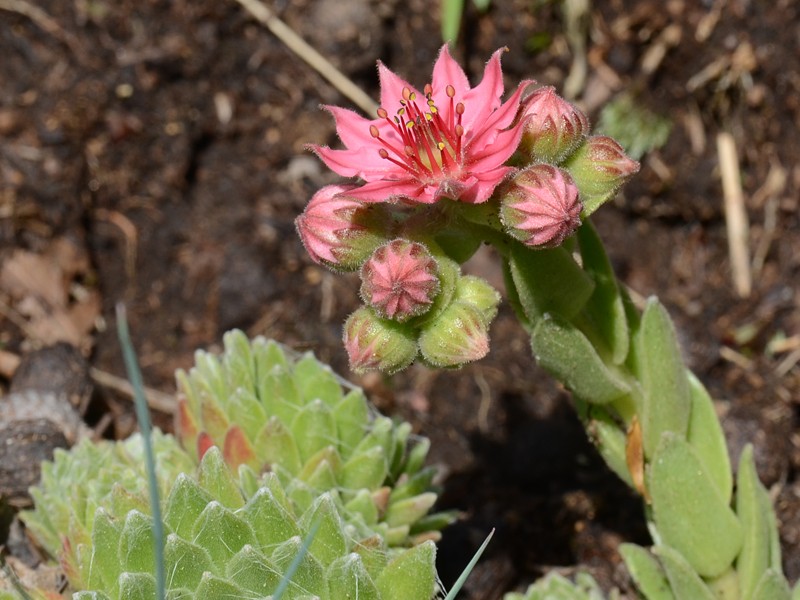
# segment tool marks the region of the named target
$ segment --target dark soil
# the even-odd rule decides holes
[[[303,148],[306,142],[336,144],[332,119],[318,105],[349,102],[232,0],[37,1],[42,13],[25,13],[28,0],[0,0],[0,259],[6,264],[22,249],[37,257],[71,256],[50,281],[63,295],[43,311],[67,316],[74,325],[67,334],[32,308],[28,296],[4,283],[0,293],[0,344],[15,355],[65,337],[83,349],[98,370],[124,375],[115,329],[114,305],[124,300],[148,386],[171,392],[175,368],[190,366],[197,347],[218,347],[223,333],[234,326],[314,353],[348,375],[340,324],[357,303],[355,277],[332,274],[311,263],[294,232],[293,220],[316,189],[337,179]],[[690,364],[716,397],[735,460],[744,443],[755,442],[759,473],[777,501],[787,575],[800,577],[800,412],[800,231],[797,226],[800,191],[800,5],[792,0],[604,0],[585,18],[588,71],[578,99],[596,121],[600,106],[622,91],[633,91],[638,103],[673,122],[668,144],[644,158],[641,172],[615,201],[594,218],[621,278],[637,295],[658,294],[674,316]],[[435,372],[416,366],[390,380],[373,375],[357,379],[382,411],[408,419],[433,441],[431,459],[444,467],[442,507],[462,509],[463,519],[445,532],[439,555],[442,579],[450,585],[492,527],[498,532],[463,597],[491,600],[553,568],[589,567],[606,587],[625,584],[616,547],[622,541],[648,542],[639,500],[609,472],[586,439],[566,394],[535,366],[524,334],[504,306],[493,326],[491,356],[459,372]],[[377,94],[377,58],[420,86],[425,82],[440,45],[437,4],[419,0],[277,0],[272,8],[374,98]],[[503,62],[508,90],[526,76],[561,88],[576,54],[566,34],[562,2],[543,0],[494,0],[488,13],[480,15],[469,1],[461,39],[454,52],[474,79],[495,48],[508,46]],[[748,298],[739,296],[732,285],[716,138],[724,130],[736,141],[750,227],[753,288]],[[135,425],[129,400],[101,386],[89,414],[94,424],[111,414],[105,436],[125,437]],[[500,275],[494,256],[481,254],[469,267],[496,282]],[[169,428],[170,416],[159,414],[156,421]]]

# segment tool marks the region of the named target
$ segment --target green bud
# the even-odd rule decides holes
[[[373,370],[379,370],[388,374],[392,374],[409,366],[415,358],[418,350],[415,331],[410,326],[378,317],[372,309],[363,307],[352,314],[347,320],[344,327],[344,344],[350,360],[350,368],[357,373]]]
[[[625,181],[638,172],[640,165],[626,155],[624,149],[612,138],[605,136],[593,136],[586,139],[565,162],[562,166],[568,170],[579,190],[584,207],[584,215],[588,216],[601,205],[612,198]]]
[[[424,359],[431,365],[438,367],[458,367],[482,358],[489,352],[488,326],[485,321],[483,312],[475,306],[461,301],[455,301],[444,311],[436,321],[425,325],[419,339],[419,349]]]
[[[456,284],[455,299],[472,305],[480,310],[487,324],[491,323],[497,313],[498,306],[501,299],[499,292],[483,279],[479,277],[471,275],[467,275],[458,277]]]

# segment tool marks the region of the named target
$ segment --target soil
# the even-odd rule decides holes
[[[357,305],[356,278],[329,273],[309,261],[292,223],[316,189],[337,179],[303,148],[306,143],[336,144],[333,122],[319,104],[352,105],[233,0],[77,0],[73,2],[0,0],[0,338],[6,359],[61,339],[81,347],[95,369],[121,376],[125,374],[115,330],[114,305],[124,301],[147,385],[168,393],[174,390],[173,371],[191,366],[195,348],[218,348],[223,332],[235,327],[313,352],[367,389],[379,410],[412,421],[417,432],[432,438],[431,460],[443,467],[441,507],[461,509],[464,517],[445,532],[439,553],[441,577],[450,586],[492,527],[498,532],[461,597],[488,600],[522,587],[549,569],[590,569],[606,587],[627,586],[616,548],[621,541],[648,542],[640,501],[602,464],[574,414],[569,396],[534,365],[526,338],[506,305],[493,325],[490,357],[458,372],[436,372],[417,366],[391,379],[350,375],[340,339],[342,321]],[[622,91],[633,92],[637,103],[673,122],[667,144],[644,157],[640,174],[594,218],[622,281],[640,296],[659,295],[674,317],[689,363],[717,400],[735,462],[744,443],[755,442],[758,471],[776,500],[787,576],[800,577],[800,310],[800,230],[798,226],[800,179],[800,4],[791,0],[607,0],[595,3],[570,35],[563,2],[543,0],[494,0],[483,15],[469,1],[455,53],[475,80],[494,48],[508,46],[503,62],[507,90],[529,76],[561,90],[574,62],[587,61],[576,99],[596,121],[601,106]],[[279,16],[369,94],[377,98],[376,59],[422,86],[441,44],[437,5],[423,0],[279,0],[271,4]],[[736,144],[747,217],[752,291],[740,295],[733,284],[717,146],[719,133],[730,132]],[[130,399],[100,385],[86,417],[108,437],[125,437],[135,426]],[[494,281],[500,279],[496,257],[482,252],[468,267]],[[169,429],[171,416],[156,412],[156,422]]]

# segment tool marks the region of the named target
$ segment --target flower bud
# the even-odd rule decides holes
[[[557,247],[580,226],[581,203],[578,198],[578,190],[570,176],[559,168],[544,164],[535,164],[521,171],[510,183],[501,204],[500,217],[508,233],[528,246],[535,247]]]
[[[559,96],[553,87],[544,87],[536,90],[525,100],[521,114],[522,118],[527,119],[519,149],[533,160],[557,164],[569,155],[585,138],[589,130],[589,124],[586,115],[572,104]]]
[[[376,249],[361,268],[361,296],[365,303],[373,308],[380,317],[402,322],[412,317],[426,313],[429,309],[440,289],[437,263],[423,244],[402,239],[396,239]]]
[[[587,215],[613,196],[623,183],[640,169],[638,162],[628,157],[622,147],[612,138],[605,136],[592,136],[585,141],[563,165],[570,173],[580,192]]]
[[[487,354],[489,349],[488,326],[480,309],[473,305],[460,301],[453,301],[437,319],[424,327],[419,339],[419,348],[424,359],[431,365],[437,367],[457,367],[482,358]]]
[[[490,285],[487,281],[479,277],[471,275],[467,275],[459,278],[456,284],[456,289],[455,300],[464,302],[472,305],[480,310],[487,325],[493,320],[497,313],[497,308],[501,298],[497,290]]]
[[[296,227],[303,243],[310,256],[315,262],[335,269],[349,271],[356,270],[377,246],[386,239],[382,236],[388,216],[380,213],[383,209],[377,205],[368,205],[356,199],[347,196],[347,192],[356,186],[330,185],[322,188],[314,195],[302,214],[295,221]]]
[[[405,368],[415,359],[418,350],[414,330],[410,327],[402,325],[394,321],[379,318],[371,308],[362,307],[349,316],[344,327],[344,345],[349,357],[351,371],[358,373],[373,370],[379,370],[388,374],[392,374]]]

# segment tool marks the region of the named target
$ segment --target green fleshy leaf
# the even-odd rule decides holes
[[[739,575],[742,600],[752,600],[761,579],[771,564],[771,528],[777,527],[769,511],[764,511],[761,499],[762,487],[757,474],[751,445],[747,445],[742,452],[739,463],[737,480],[736,503],[736,512],[741,522],[744,533],[741,551],[735,564]]]
[[[517,297],[529,321],[534,324],[547,313],[556,313],[569,320],[578,314],[592,295],[594,290],[594,282],[578,265],[565,248],[561,247],[550,249],[533,250],[515,242],[512,247],[510,262],[510,270]]]
[[[709,475],[718,488],[723,499],[729,504],[732,495],[733,481],[731,466],[725,438],[720,422],[716,414],[712,400],[702,384],[692,373],[687,371],[691,395],[691,409],[687,437],[695,452],[704,464]]]
[[[376,446],[382,447],[388,455],[393,448],[392,442],[394,426],[392,420],[386,417],[376,417],[373,422],[369,431],[361,440],[353,451],[353,456],[369,450]]]
[[[589,405],[588,410],[588,416],[589,420],[586,428],[594,444],[607,464],[625,483],[634,488],[633,482],[626,458],[626,449],[627,441],[626,434],[617,423],[603,407]]]
[[[257,378],[262,377],[267,373],[271,372],[276,366],[285,370],[289,369],[289,361],[281,345],[273,340],[267,340],[260,336],[254,339],[252,343],[252,352]]]
[[[385,480],[388,473],[387,463],[384,451],[381,447],[377,446],[369,450],[354,455],[343,465],[340,476],[340,485],[346,490],[355,491],[364,488],[372,490],[380,487]]]
[[[642,405],[639,412],[642,429],[645,456],[651,459],[663,432],[673,432],[684,437],[688,429],[691,406],[691,393],[688,379],[672,323],[664,307],[654,298],[650,298],[642,318],[640,329],[635,335],[636,353],[636,366],[643,389]]]
[[[427,599],[432,597],[436,589],[435,560],[436,548],[434,542],[425,542],[403,552],[389,562],[376,581],[376,585],[381,594],[381,600]]]
[[[79,591],[72,594],[72,600],[112,600],[112,598],[104,593],[99,591]],[[0,591],[0,600],[18,600],[22,597],[9,594],[5,596],[4,592]]]
[[[388,563],[389,556],[385,540],[379,535],[375,534],[370,537],[360,540],[353,545],[351,551],[359,555],[367,571],[375,582],[376,580]]]
[[[427,455],[430,448],[430,440],[427,438],[412,439],[410,448],[407,455],[405,467],[405,473],[409,476],[413,476],[424,467]]]
[[[219,571],[215,568],[207,551],[199,546],[183,539],[175,534],[169,534],[164,549],[165,572],[167,575],[169,588],[185,588],[194,591],[198,586],[205,571],[216,571],[219,575]]]
[[[249,545],[245,545],[230,561],[227,566],[227,577],[232,583],[245,590],[253,593],[251,597],[264,598],[274,591],[281,579],[281,574],[276,568],[265,556]]]
[[[290,581],[285,595],[282,600],[298,598],[304,595],[314,595],[324,598],[329,598],[327,583],[325,579],[325,570],[320,563],[310,552],[306,552]],[[271,559],[281,573],[286,571],[302,550],[303,542],[298,536],[283,543],[274,550]]]
[[[234,394],[237,387],[251,390],[255,389],[255,377],[254,359],[252,353],[250,339],[240,330],[232,330],[224,334],[223,339],[225,350],[224,359],[229,381],[229,388]]]
[[[326,365],[317,360],[311,353],[307,353],[295,364],[293,374],[299,391],[302,404],[307,404],[315,400],[322,400],[328,408],[334,407],[342,398],[342,387],[332,370]]]
[[[724,571],[719,577],[704,580],[715,598],[725,598],[740,599],[740,590],[738,574],[733,566]]]
[[[752,597],[753,600],[790,600],[792,596],[792,592],[786,579],[779,569],[771,568],[764,572]]]
[[[711,578],[721,575],[733,562],[742,546],[742,527],[736,516],[722,497],[717,487],[708,476],[705,467],[687,441],[673,433],[665,432],[648,471],[648,488],[651,496],[654,523],[663,543],[673,548],[683,556],[700,575]],[[683,598],[679,589],[672,585],[677,597]]]
[[[394,427],[393,443],[391,451],[389,455],[389,471],[392,481],[397,481],[395,480],[402,475],[405,464],[409,437],[411,435],[412,427],[410,423],[406,422],[401,422]]]
[[[368,489],[360,489],[345,505],[345,509],[350,513],[357,513],[363,518],[363,522],[368,526],[372,527],[378,522],[379,516],[378,509],[372,497],[372,495]]]
[[[390,498],[390,502],[395,502],[418,495],[431,489],[433,480],[436,474],[436,469],[432,467],[427,467],[410,477],[403,475],[392,488]]]
[[[301,518],[301,524],[307,532],[316,527],[316,531],[309,547],[309,552],[326,567],[332,563],[335,559],[347,554],[347,542],[343,530],[343,523],[330,493],[325,493],[316,500],[310,509],[305,512]]]
[[[358,598],[358,600],[381,600],[381,595],[358,554],[351,553],[334,560],[328,569],[327,576],[331,598]]]
[[[185,539],[190,539],[193,528],[195,523],[206,506],[212,499],[210,495],[197,484],[194,480],[184,473],[178,474],[178,476],[167,500],[164,518],[165,522],[176,534]]]
[[[238,469],[239,483],[243,494],[246,499],[252,497],[258,490],[261,486],[257,473],[252,468],[247,465],[240,465]]]
[[[625,361],[629,348],[629,330],[623,302],[615,274],[600,239],[589,220],[586,220],[577,232],[584,271],[591,276],[595,284],[595,288],[585,307],[587,313],[610,352],[613,363],[619,365]]]
[[[227,508],[236,509],[244,505],[244,499],[236,481],[230,469],[224,460],[220,449],[214,446],[207,451],[203,458],[199,469],[198,478],[200,486],[209,492],[213,498]]]
[[[119,586],[120,590],[119,597],[126,600],[153,600],[156,596],[156,585],[155,578],[150,573],[138,572],[125,572],[120,575]]]
[[[92,574],[89,578],[87,587],[104,589],[114,596],[118,595],[118,579],[121,573],[121,565],[119,559],[119,554],[121,530],[113,521],[106,511],[101,508],[97,510],[95,514],[92,535]]]
[[[246,544],[256,544],[255,533],[246,521],[216,501],[212,501],[207,506],[196,522],[193,532],[192,541],[207,551],[218,572],[224,572],[226,563]]]
[[[257,456],[265,466],[272,467],[278,464],[291,473],[298,473],[302,467],[300,453],[293,435],[277,417],[271,417],[258,435],[254,443]]]
[[[390,503],[384,519],[390,527],[395,527],[401,525],[409,525],[427,514],[436,501],[437,497],[435,493],[428,492],[410,498]]]
[[[362,390],[356,389],[346,394],[333,409],[333,416],[336,423],[340,454],[346,459],[365,434],[369,425],[369,410],[367,402]]]
[[[531,341],[534,355],[541,366],[569,388],[577,398],[594,404],[607,404],[629,393],[630,388],[623,378],[609,369],[600,358],[591,343],[581,331],[563,318],[553,315],[547,315],[534,326]]]
[[[250,388],[238,387],[229,398],[227,408],[232,422],[240,427],[244,432],[249,440],[254,440],[268,418],[267,414],[262,404],[255,395],[254,391]]]
[[[336,424],[330,406],[321,400],[317,399],[311,401],[298,412],[291,425],[291,429],[294,433],[294,438],[299,450],[302,461],[306,461],[315,454],[336,441]]]
[[[660,564],[646,549],[634,544],[625,543],[619,546],[619,551],[631,576],[639,590],[647,600],[676,600],[671,590],[669,582]]]
[[[291,423],[294,417],[300,408],[301,404],[300,394],[297,388],[295,379],[289,370],[277,365],[273,370],[265,374],[260,378],[258,388],[258,396],[261,400],[268,415],[276,417],[286,424]]]
[[[137,510],[132,510],[127,515],[121,532],[119,546],[119,557],[121,569],[125,571],[147,573],[155,573],[154,540],[151,519]]]
[[[250,597],[243,589],[230,582],[206,572],[203,576],[201,581],[195,592],[194,596],[195,600],[204,600],[241,599]]]
[[[278,500],[269,488],[263,487],[250,499],[240,514],[252,527],[258,542],[258,547],[264,549],[282,543],[291,538],[300,535],[300,530],[293,516],[286,510],[284,505]]]
[[[698,574],[681,554],[676,550],[667,546],[656,546],[653,550],[665,571],[675,598],[681,599],[704,600],[716,600],[714,595]]]

